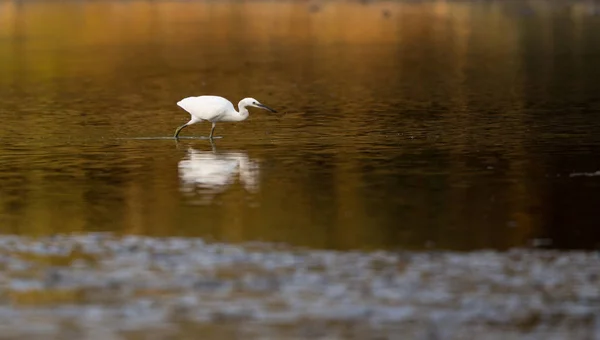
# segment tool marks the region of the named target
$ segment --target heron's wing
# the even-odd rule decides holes
[[[176,104],[191,114],[195,119],[210,120],[223,114],[230,110],[234,110],[232,103],[223,97],[215,96],[200,96],[196,97],[188,97],[181,100]]]

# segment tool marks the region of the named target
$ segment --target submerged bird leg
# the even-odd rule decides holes
[[[188,123],[187,123],[183,125],[179,127],[178,127],[175,133],[174,138],[176,138],[177,139],[179,134],[181,130],[187,126],[188,126]]]
[[[211,140],[213,139],[213,135],[216,125],[215,121],[214,123],[213,121],[211,131],[209,137],[210,141]]]

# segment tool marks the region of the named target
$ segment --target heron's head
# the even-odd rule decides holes
[[[246,98],[242,100],[241,105],[242,106],[251,106],[259,108],[275,113],[278,112],[273,109],[263,104],[262,104],[257,100],[253,98]]]

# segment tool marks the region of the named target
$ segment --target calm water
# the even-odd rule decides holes
[[[527,246],[535,239],[548,239],[555,248],[592,248],[600,246],[599,214],[600,172],[600,10],[590,2],[509,4],[498,2],[357,3],[225,2],[3,2],[0,10],[0,232],[33,235],[87,231],[104,231],[163,236],[171,235],[198,236],[232,242],[259,240],[335,249],[422,248],[470,249]],[[201,139],[144,139],[140,137],[168,137],[190,117],[174,104],[185,96],[217,93],[235,102],[249,95],[280,111],[279,115],[253,109],[248,122],[217,124],[215,145]],[[208,136],[209,124],[184,129],[184,136]]]

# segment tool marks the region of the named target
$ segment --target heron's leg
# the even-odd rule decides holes
[[[183,125],[179,127],[178,127],[175,133],[174,138],[177,139],[179,134],[182,129],[188,126],[188,123],[187,123]]]
[[[214,123],[213,121],[211,131],[209,137],[210,141],[211,140],[213,139],[213,135],[216,125],[215,121]]]

